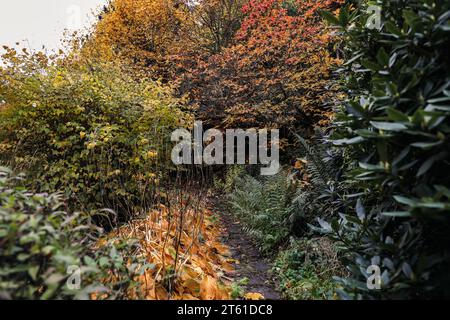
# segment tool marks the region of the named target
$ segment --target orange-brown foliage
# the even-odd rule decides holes
[[[219,224],[213,222],[213,213],[202,203],[195,207],[188,204],[192,198],[182,200],[178,197],[176,205],[169,206],[160,205],[159,209],[151,211],[144,219],[134,221],[116,231],[114,235],[118,235],[123,238],[135,238],[140,240],[141,250],[137,254],[141,255],[152,267],[145,270],[138,280],[141,285],[140,289],[146,299],[182,299],[187,300],[199,299],[203,300],[224,299],[230,299],[230,279],[226,276],[232,274],[234,270],[233,263],[229,249],[219,241],[224,231]],[[131,297],[135,296],[137,292],[130,292]]]

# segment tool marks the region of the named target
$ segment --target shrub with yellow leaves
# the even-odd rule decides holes
[[[76,54],[63,58],[45,60],[43,54],[20,53],[10,48],[2,58],[7,62],[0,70],[0,95],[9,107],[0,113],[0,143],[11,148],[2,147],[1,160],[22,171],[28,171],[33,188],[40,192],[51,192],[55,190],[63,190],[72,204],[77,203],[87,210],[106,207],[118,212],[120,221],[129,218],[133,213],[150,206],[155,189],[154,177],[137,178],[144,172],[153,172],[159,177],[167,175],[172,165],[167,145],[170,141],[170,132],[190,121],[188,115],[182,111],[182,101],[172,97],[172,89],[153,81],[136,81],[122,71],[120,66],[110,63],[83,62],[75,58]]]

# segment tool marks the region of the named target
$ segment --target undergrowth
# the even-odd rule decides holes
[[[343,274],[342,267],[337,258],[336,249],[326,238],[317,238],[309,239],[305,238],[297,239],[293,238],[289,246],[278,254],[273,266],[272,271],[279,280],[279,288],[283,295],[286,299],[303,300],[334,299],[336,297],[335,290],[339,287],[332,277],[338,273]]]
[[[259,248],[262,253],[274,259],[274,264],[271,271],[278,280],[278,288],[286,299],[328,299],[336,297],[335,291],[338,287],[337,283],[332,277],[336,275],[345,276],[346,274],[340,262],[337,248],[327,239],[314,234],[314,229],[308,228],[308,223],[312,221],[324,210],[324,205],[320,203],[319,190],[330,187],[329,180],[320,176],[321,170],[325,170],[325,164],[322,160],[322,153],[314,148],[308,148],[309,152],[316,155],[315,161],[323,166],[314,165],[312,161],[305,173],[311,182],[306,186],[299,182],[294,173],[286,170],[274,176],[261,178],[251,176],[243,165],[239,168],[234,167],[227,174],[223,183],[230,187],[231,191],[228,195],[228,209],[243,226],[244,230]]]

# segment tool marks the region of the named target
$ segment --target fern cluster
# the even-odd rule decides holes
[[[307,159],[307,165],[304,167],[308,177],[308,186],[298,188],[292,202],[296,207],[296,219],[301,218],[306,223],[310,223],[318,218],[334,215],[340,209],[345,206],[345,189],[340,177],[340,169],[342,166],[342,156],[341,151],[331,147],[325,136],[320,132],[316,132],[316,139],[310,143],[297,134],[293,134],[298,138],[300,155]],[[306,231],[307,227],[302,229]]]
[[[258,179],[248,175],[236,178],[234,190],[228,195],[228,203],[231,210],[244,226],[244,230],[253,238],[263,252],[269,252],[286,240],[290,232],[290,227],[289,218],[293,214],[295,207],[292,202],[293,191],[291,185],[285,174],[280,174],[274,176]]]

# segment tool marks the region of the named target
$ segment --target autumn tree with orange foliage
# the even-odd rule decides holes
[[[193,47],[198,45],[195,36],[195,28],[189,8],[183,1],[173,0],[114,0],[106,7],[101,15],[93,33],[85,46],[85,54],[91,57],[107,60],[117,60],[139,69],[144,69],[148,72],[150,71],[157,77],[165,79],[169,77],[172,68],[171,63],[172,57],[180,54],[190,52]]]
[[[229,45],[234,38],[234,34],[240,27],[242,0],[204,0],[194,3],[183,0],[113,0],[103,11],[93,33],[84,46],[84,52],[87,57],[105,60],[116,60],[145,72],[147,76],[161,79],[167,82],[176,79],[189,68],[195,65],[196,59],[219,52],[222,47]]]
[[[182,87],[190,93],[193,101],[199,105],[202,118],[208,121],[211,126],[244,127],[312,128],[316,124],[326,122],[331,113],[327,104],[333,94],[330,85],[331,65],[337,61],[329,54],[330,39],[324,32],[324,26],[318,14],[319,9],[332,10],[339,7],[341,0],[312,1],[252,0],[243,6],[244,19],[235,39],[235,44],[205,61],[200,61],[196,69],[189,73]]]
[[[230,127],[272,127],[296,129],[302,128],[308,131],[318,124],[326,124],[331,115],[329,102],[335,93],[330,83],[331,67],[336,61],[329,53],[330,39],[318,13],[319,9],[336,10],[344,0],[204,0],[196,3],[180,0],[113,0],[103,15],[85,49],[92,56],[100,56],[110,60],[116,58],[144,71],[144,76],[176,84],[179,94],[190,96],[191,104],[199,108],[198,116],[211,126]]]

